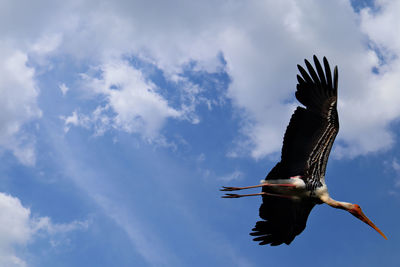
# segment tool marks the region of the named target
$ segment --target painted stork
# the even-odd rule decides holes
[[[309,73],[301,66],[297,65],[301,75],[297,75],[298,84],[295,96],[304,107],[297,107],[291,118],[284,137],[280,160],[259,185],[243,187],[223,187],[220,191],[232,191],[258,187],[262,187],[262,192],[253,194],[226,194],[222,198],[240,198],[240,197],[261,195],[263,202],[259,210],[259,215],[263,220],[257,222],[250,235],[255,236],[254,241],[259,241],[261,246],[268,244],[275,246],[284,243],[289,244],[305,229],[308,216],[315,205],[325,203],[332,207],[345,210],[373,228],[386,239],[387,239],[380,229],[373,224],[362,211],[359,205],[334,200],[329,195],[325,181],[325,174],[328,158],[334,141],[339,129],[339,124],[337,108],[338,69],[335,67],[332,80],[331,71],[327,59],[323,58],[325,72],[316,56],[314,55],[315,70],[308,60],[304,60]]]

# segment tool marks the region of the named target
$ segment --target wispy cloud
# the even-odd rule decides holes
[[[174,251],[170,251],[164,241],[159,238],[155,234],[136,218],[132,214],[125,206],[118,203],[113,200],[100,195],[95,196],[96,202],[102,207],[107,215],[115,221],[117,225],[123,229],[138,252],[150,266],[181,266],[182,264],[176,255]]]
[[[122,188],[120,182],[100,174],[99,166],[93,167],[81,160],[79,156],[72,154],[72,150],[67,144],[61,135],[55,135],[56,130],[52,129],[52,140],[57,158],[67,174],[76,184],[80,189],[84,190],[116,225],[126,233],[134,249],[145,261],[150,266],[182,266],[191,259],[182,256],[175,250],[176,244],[172,238],[177,238],[181,242],[180,237],[171,237],[172,232],[176,231],[190,235],[190,242],[193,242],[193,246],[198,247],[216,259],[230,262],[239,266],[252,266],[249,260],[243,255],[220,233],[214,229],[210,229],[209,222],[205,221],[194,212],[195,208],[185,203],[177,177],[171,177],[165,176],[166,181],[157,184],[153,191],[143,192],[136,197],[141,201],[127,201],[133,193]],[[159,229],[168,229],[168,225],[161,225],[165,220],[155,221],[151,219],[158,208],[164,208],[166,204],[168,210],[160,211],[160,217],[163,213],[176,215],[179,220],[170,228],[171,234],[165,233]],[[161,166],[168,166],[168,163],[158,158],[152,158]],[[142,202],[150,205],[151,209],[142,211]],[[132,185],[143,183],[138,177],[132,180]],[[201,154],[194,160],[202,162],[205,160],[205,156]],[[241,175],[239,171],[231,176],[235,178]],[[79,147],[73,150],[79,154]],[[147,177],[149,184],[153,178]],[[208,238],[203,238],[206,231]],[[213,241],[210,246],[210,239]]]
[[[78,126],[86,128],[89,128],[91,124],[91,120],[92,121],[88,116],[80,114],[79,114],[75,109],[70,116],[60,116],[60,119],[64,121],[64,132],[66,132],[66,133],[70,130],[71,126]]]
[[[240,171],[237,170],[233,172],[222,176],[218,178],[220,180],[224,182],[230,182],[239,180],[243,178],[244,176],[244,174]]]
[[[61,135],[58,135],[56,129],[49,129],[49,133],[50,139],[53,145],[54,151],[58,156],[58,160],[67,176],[82,190],[84,190],[87,194],[116,225],[126,233],[134,249],[145,261],[150,266],[180,266],[180,261],[175,252],[169,250],[168,245],[154,233],[146,224],[146,219],[141,217],[135,213],[135,206],[131,203],[128,204],[121,200],[121,193],[115,190],[115,185],[109,180],[98,173],[97,168],[91,168],[89,164],[82,168],[82,161],[75,155],[73,155],[71,150]],[[57,227],[61,229],[85,226],[85,223],[76,223],[68,226]],[[46,227],[46,220],[43,220],[44,229],[52,229],[55,227]]]
[[[63,96],[67,95],[66,94],[69,90],[69,88],[63,83],[62,82],[59,86],[59,88]]]
[[[392,167],[396,174],[395,186],[398,187],[400,187],[400,164],[397,159],[398,158],[394,158],[392,161],[391,167]]]
[[[51,219],[52,218],[46,217],[38,217],[40,218],[35,218],[32,223],[32,228],[33,232],[44,232],[53,235],[66,233],[77,230],[84,230],[88,229],[90,223],[89,220],[81,221],[76,220],[69,223],[54,224]]]

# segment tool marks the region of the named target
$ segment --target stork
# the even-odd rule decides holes
[[[325,174],[328,158],[334,141],[339,129],[337,106],[338,70],[336,65],[332,78],[331,70],[327,59],[323,57],[324,71],[317,57],[314,55],[315,70],[308,60],[304,60],[309,73],[301,66],[297,65],[301,75],[297,75],[298,84],[295,95],[297,99],[304,107],[297,107],[291,118],[284,136],[280,162],[277,163],[259,185],[243,187],[223,187],[220,191],[233,191],[261,187],[263,192],[251,194],[238,194],[228,193],[222,198],[236,198],[261,195],[263,201],[258,212],[262,220],[257,222],[250,235],[255,236],[254,241],[259,241],[261,245],[269,244],[273,246],[280,245],[284,243],[288,245],[305,229],[308,216],[315,205],[325,203],[332,207],[345,210],[373,228],[386,239],[388,239],[382,232],[362,211],[359,205],[335,200],[330,197],[325,180]]]

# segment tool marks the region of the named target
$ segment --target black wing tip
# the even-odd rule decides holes
[[[301,75],[297,75],[302,79],[302,81],[297,78],[299,84],[303,84],[300,82],[305,81],[305,83],[317,84],[321,84],[329,87],[333,89],[337,90],[338,86],[338,68],[339,67],[335,66],[333,74],[333,84],[332,81],[332,75],[328,59],[324,56],[322,61],[324,66],[323,70],[321,63],[318,58],[318,56],[314,54],[312,57],[313,58],[315,69],[312,65],[307,59],[304,59],[305,65],[308,71],[297,63],[297,67]]]
[[[262,245],[278,246],[283,244],[290,245],[291,243],[291,241],[289,241],[275,240],[273,236],[271,235],[263,235],[252,239],[254,240],[252,241],[259,242],[259,245],[264,246]]]
[[[320,62],[318,57],[315,53],[313,56],[314,63],[316,61]],[[327,59],[326,56],[323,56],[323,61],[325,61],[326,60],[327,62]]]
[[[303,67],[299,64],[297,64],[297,67],[300,72],[303,70],[304,71],[305,71]]]
[[[338,87],[338,68],[339,67],[335,66],[334,71],[334,87],[333,87],[336,91]]]
[[[254,237],[253,241],[259,242],[259,245],[267,245],[276,246],[280,245],[284,243],[288,245],[294,240],[294,235],[291,239],[287,236],[280,234],[276,233],[274,229],[276,228],[268,221],[258,221],[255,226],[249,234]]]
[[[313,80],[313,83],[318,84],[320,83],[320,79],[314,69],[311,63],[306,59],[304,60],[306,65],[306,66],[308,70],[308,72],[311,76]]]
[[[297,66],[299,71],[301,75],[301,76],[306,83],[313,83],[313,80],[312,79],[307,72],[302,66],[298,64]]]
[[[313,57],[313,61],[315,62],[316,61],[320,62],[318,56],[314,54]],[[326,60],[326,58],[324,55],[323,60]]]
[[[305,82],[301,76],[297,74],[297,77],[296,75],[298,82],[299,83],[305,83]]]

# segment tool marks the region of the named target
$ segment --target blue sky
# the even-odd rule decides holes
[[[309,266],[313,261],[320,266],[397,266],[400,237],[398,229],[400,201],[400,105],[400,39],[398,35],[400,4],[395,1],[208,1],[131,1],[119,0],[109,3],[98,1],[66,1],[60,5],[48,0],[30,1],[3,1],[0,10],[0,207],[0,266],[256,266],[269,264],[276,266]],[[370,228],[345,212],[321,205],[312,211],[305,231],[289,246],[270,247],[258,246],[248,234],[258,219],[259,198],[221,199],[220,187],[226,185],[239,186],[257,184],[279,159],[284,130],[295,107],[296,66],[314,54],[327,57],[331,64],[339,67],[339,112],[341,128],[328,165],[326,179],[331,194],[335,199],[360,204],[367,216],[389,237],[387,241]]]

